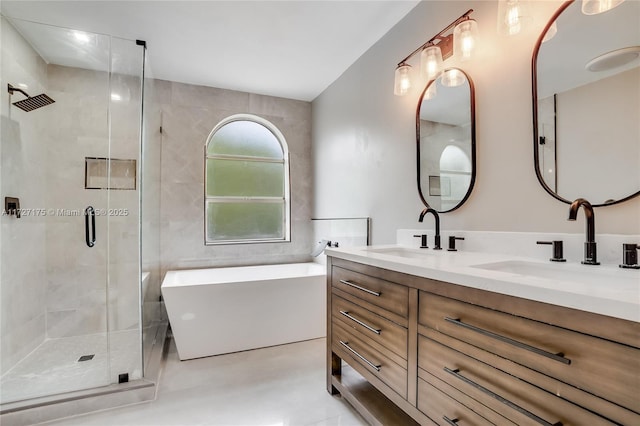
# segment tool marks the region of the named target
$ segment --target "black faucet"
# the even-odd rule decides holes
[[[432,213],[435,219],[435,245],[434,250],[441,250],[440,222],[440,219],[437,211],[433,209],[428,207],[423,210],[420,214],[418,222],[422,223],[426,214],[428,213]]]
[[[586,241],[584,245],[584,259],[581,264],[592,265],[597,265],[601,264],[597,260],[597,255],[595,237],[595,216],[592,205],[586,200],[582,198],[578,198],[571,204],[568,221],[576,221],[578,209],[582,206],[585,213],[586,223]]]

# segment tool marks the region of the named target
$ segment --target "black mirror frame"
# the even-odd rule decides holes
[[[538,180],[542,186],[551,196],[560,201],[567,204],[571,204],[573,200],[568,200],[562,197],[551,189],[545,181],[540,170],[539,163],[538,139],[539,135],[538,128],[538,112],[537,81],[537,61],[540,48],[545,35],[550,27],[555,21],[575,0],[568,0],[556,11],[544,28],[538,39],[533,51],[532,60],[532,94],[533,128],[534,169]],[[600,207],[618,204],[640,195],[640,190],[626,197],[611,202],[598,204],[592,204],[592,207]]]
[[[470,97],[471,133],[471,179],[466,193],[460,202],[454,207],[448,210],[438,211],[438,213],[446,213],[454,211],[464,204],[469,197],[474,187],[476,178],[476,131],[475,108],[475,90],[473,82],[467,73],[458,68],[447,68],[444,72],[448,71],[451,69],[456,69],[464,75],[469,85]],[[416,111],[416,136],[417,158],[417,187],[420,198],[425,207],[429,208],[431,207],[425,198],[421,187],[420,156],[420,110],[424,96],[431,84],[435,84],[437,79],[428,82],[419,99]]]

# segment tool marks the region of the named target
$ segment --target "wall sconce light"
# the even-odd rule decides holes
[[[612,9],[620,4],[625,0],[582,0],[582,12],[586,15],[592,15],[602,13]]]
[[[408,92],[411,87],[411,75],[412,67],[405,63],[400,63],[395,71],[395,75],[394,94],[397,96],[402,96],[408,93]]]
[[[499,34],[504,35],[513,35],[517,34],[523,30],[531,16],[523,3],[518,0],[499,0],[498,9],[497,29]]]
[[[420,51],[420,74],[429,81],[435,79],[443,72],[444,61],[453,55],[460,60],[466,60],[472,57],[477,38],[477,22],[468,16],[474,11],[470,9],[425,43],[411,53],[398,64],[395,73],[394,94],[400,96],[407,94],[411,85],[411,66],[406,62]],[[445,34],[453,28],[453,34]]]

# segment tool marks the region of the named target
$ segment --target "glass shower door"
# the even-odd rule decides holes
[[[111,37],[12,19],[2,18],[2,88],[10,84],[24,92],[2,93],[2,115],[0,187],[3,199],[11,197],[19,200],[19,210],[4,210],[1,220],[1,282],[0,404],[118,383],[121,373],[134,379],[141,367],[139,359],[115,366],[115,356],[135,348],[140,337],[126,338],[114,331],[131,330],[139,336],[139,312],[139,262],[135,260],[138,228],[128,226],[127,218],[137,216],[136,154],[122,158],[115,173],[113,147],[131,143],[139,147],[139,121],[142,55],[140,46]],[[54,102],[30,111],[24,110],[12,103],[44,93]],[[130,108],[121,107],[113,89],[119,83],[130,92],[119,90]],[[122,196],[114,197],[114,175],[123,176],[117,183]],[[122,251],[135,256],[126,264],[116,255]],[[138,68],[125,62],[134,59],[137,52]]]

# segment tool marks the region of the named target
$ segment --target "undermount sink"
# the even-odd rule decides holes
[[[366,250],[367,252],[380,254],[398,257],[408,258],[421,259],[430,254],[431,249],[415,249],[400,247],[388,247],[384,248],[367,248]]]
[[[604,286],[615,283],[616,285],[631,286],[637,286],[640,279],[638,274],[630,274],[616,270],[605,269],[595,266],[580,265],[561,263],[554,264],[550,263],[542,263],[522,261],[503,261],[501,262],[473,265],[476,268],[520,275],[560,281],[568,281],[586,284],[599,284]]]

